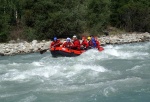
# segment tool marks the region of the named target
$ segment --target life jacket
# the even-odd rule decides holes
[[[96,41],[94,37],[92,37],[90,43],[91,43],[91,47],[96,48],[97,46],[97,45]]]
[[[89,45],[86,39],[83,39],[81,45],[84,45],[82,46],[88,48]]]
[[[73,47],[71,48],[76,49],[80,50],[80,41],[77,39],[76,38],[73,42]]]
[[[50,48],[53,47],[58,47],[63,43],[59,41],[61,40],[55,40],[57,41],[53,41],[50,46]]]
[[[74,45],[70,42],[67,42],[67,41],[61,46],[63,47],[70,48]]]

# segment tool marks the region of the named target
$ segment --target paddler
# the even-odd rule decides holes
[[[50,48],[55,47],[59,47],[62,43],[59,39],[58,40],[56,36],[55,38],[54,36],[53,41],[50,46]]]
[[[64,43],[63,43],[62,47],[68,48],[72,48],[73,44],[71,41],[72,40],[68,37]]]
[[[81,50],[80,47],[81,47],[80,42],[77,38],[77,36],[75,34],[73,37],[73,44],[72,49],[77,50]]]

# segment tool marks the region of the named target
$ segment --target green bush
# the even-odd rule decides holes
[[[37,36],[34,29],[28,27],[28,28],[25,29],[23,33],[27,41],[32,41],[33,39],[37,39]]]

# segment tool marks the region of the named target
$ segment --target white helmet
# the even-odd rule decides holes
[[[74,35],[73,38],[76,38],[76,35]]]

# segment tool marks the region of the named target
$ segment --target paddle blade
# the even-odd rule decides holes
[[[46,48],[45,50],[41,50],[40,53],[41,54],[45,53],[47,50]]]

